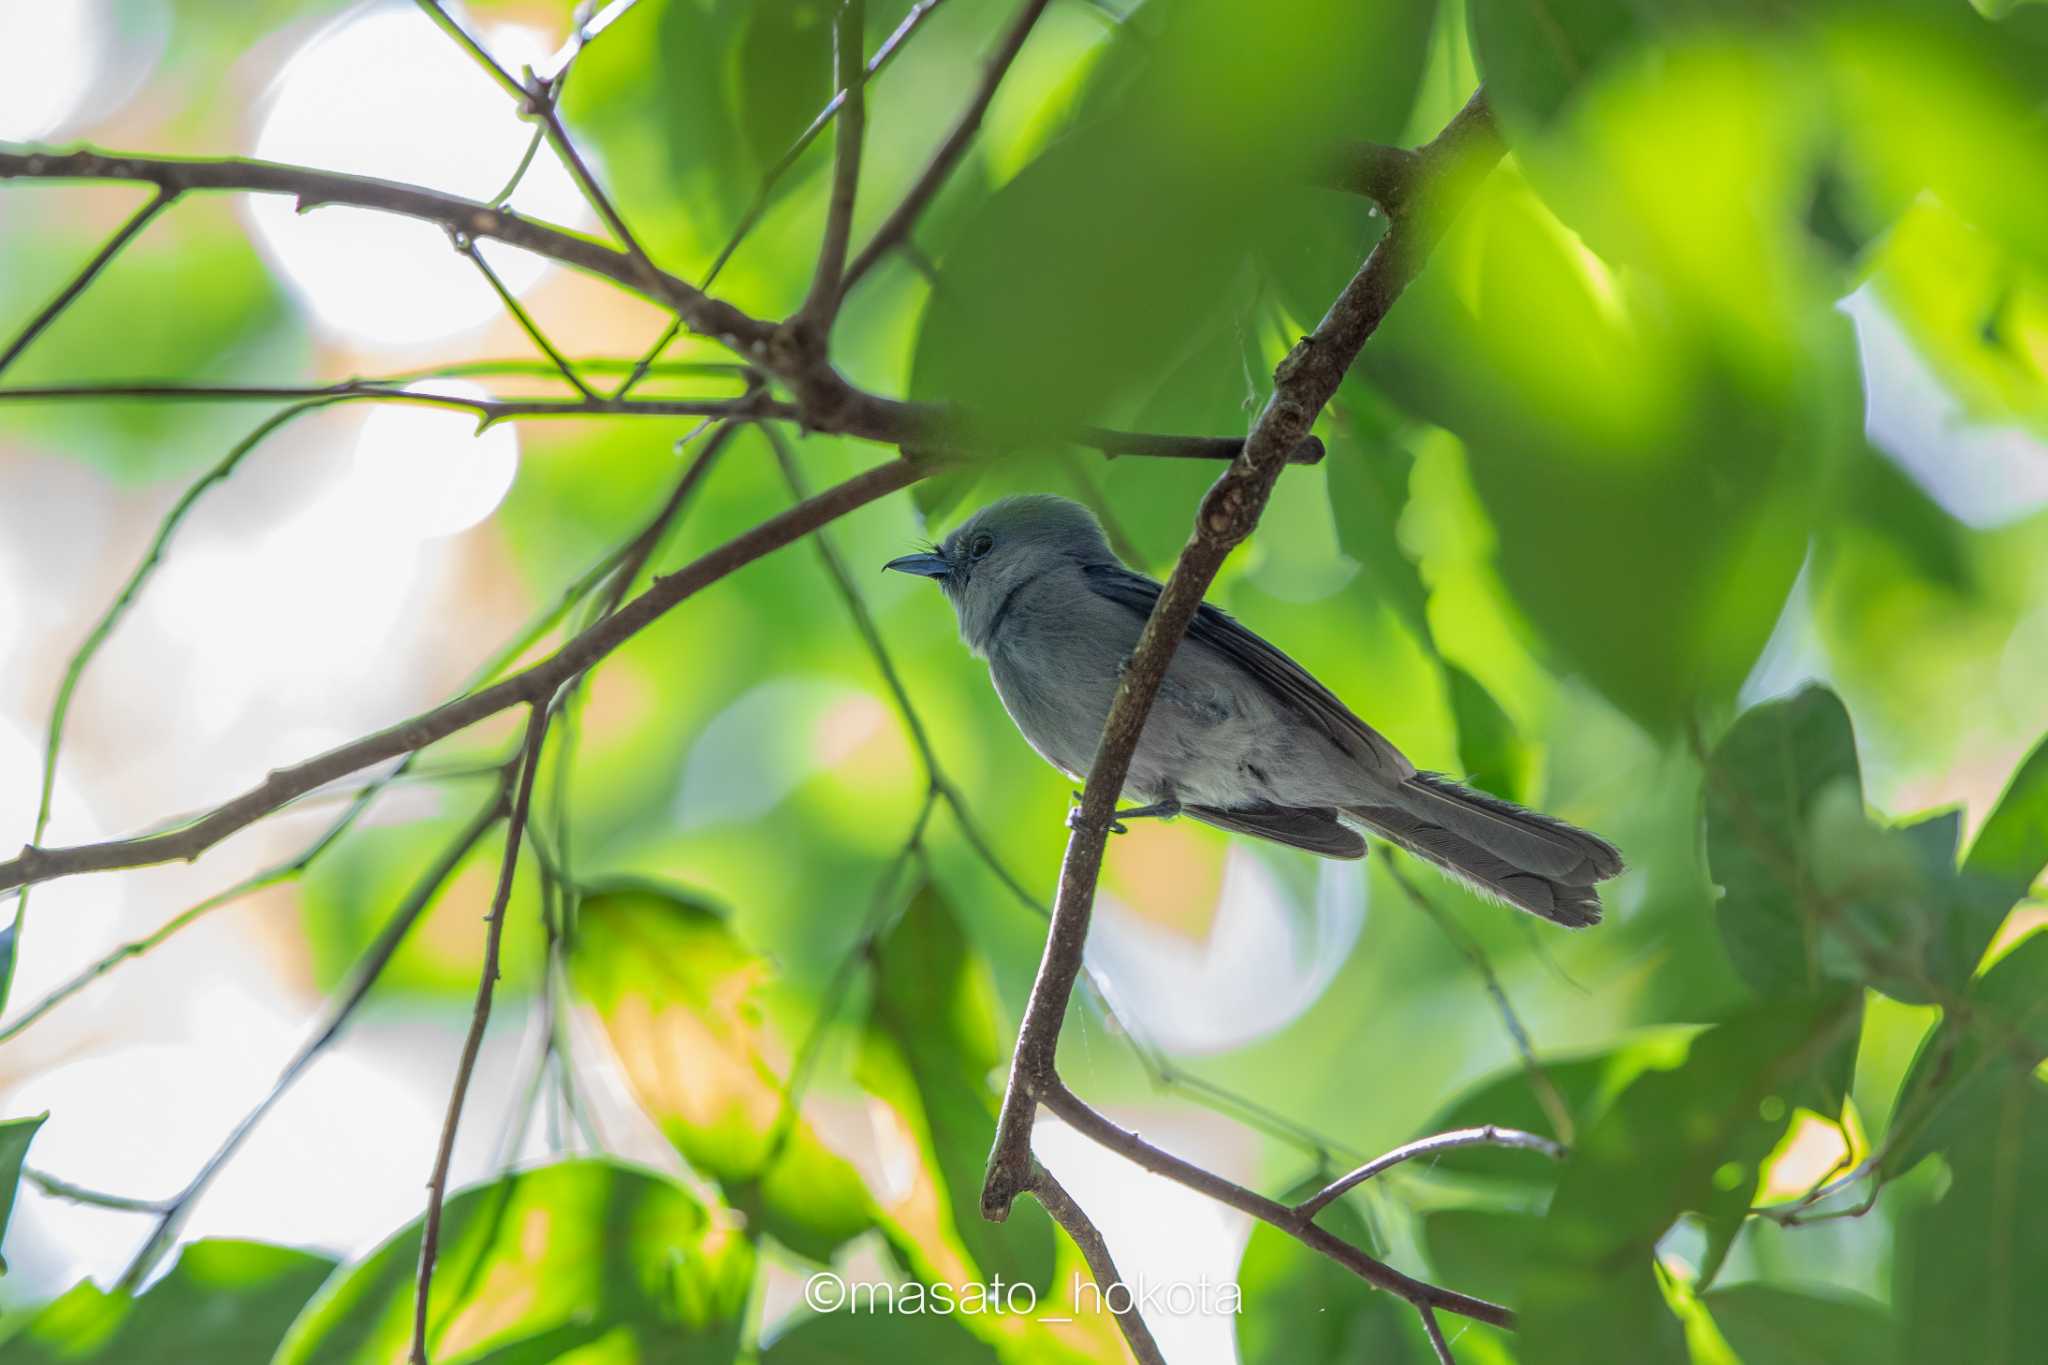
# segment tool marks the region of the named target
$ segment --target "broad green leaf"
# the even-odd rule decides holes
[[[1901,1174],[1929,1155],[1964,1141],[2002,1094],[2009,1074],[2027,1072],[2048,1056],[2048,933],[2037,932],[2015,946],[1969,986],[1962,1011],[1952,1013],[1925,1041],[1903,1083],[1883,1166],[1889,1174]]]
[[[1434,6],[1421,0],[1370,6],[1315,0],[1293,7],[1285,24],[1248,24],[1232,0],[1184,0],[1146,41],[1119,41],[1098,63],[1073,130],[997,191],[941,255],[939,283],[924,319],[912,367],[911,396],[959,403],[1028,434],[1103,417],[1143,395],[1202,329],[1240,271],[1266,219],[1267,187],[1298,184],[1324,155],[1331,127],[1352,136],[1395,135],[1419,76],[1413,57]]]
[[[1542,1250],[1542,1215],[1527,1212],[1473,1208],[1444,1210],[1423,1215],[1422,1239],[1438,1282],[1512,1307],[1520,1301],[1523,1276]]]
[[[1242,1306],[1237,1315],[1237,1357],[1246,1365],[1293,1365],[1297,1362],[1368,1361],[1386,1365],[1429,1361],[1432,1357],[1415,1324],[1415,1314],[1399,1300],[1367,1285],[1347,1270],[1268,1224],[1255,1222],[1237,1274]],[[1317,1225],[1356,1246],[1372,1247],[1366,1223],[1348,1199],[1341,1199],[1318,1214]],[[1288,1203],[1305,1198],[1326,1182],[1318,1177],[1287,1193]]]
[[[1791,697],[1748,710],[1717,746],[1707,764],[1704,785],[1707,852],[1711,876],[1723,892],[1717,911],[1723,941],[1736,970],[1764,995],[1810,989],[1822,979],[1821,932],[1808,834],[1823,793],[1840,786],[1861,801],[1860,772],[1849,718],[1839,699],[1823,688],[1813,686]]]
[[[1642,36],[1638,8],[1621,0],[1470,0],[1471,42],[1491,99],[1508,117],[1539,126],[1555,115],[1604,63]]]
[[[832,1311],[805,1318],[777,1337],[761,1355],[761,1365],[895,1365],[907,1361],[940,1365],[994,1365],[999,1358],[994,1348],[969,1332],[953,1315],[934,1313],[901,1313],[885,1310],[877,1311]]]
[[[1969,1122],[1957,1126],[1957,1140],[1943,1151],[1953,1179],[1937,1203],[1910,1211],[1900,1220],[1892,1292],[1904,1323],[1902,1359],[1971,1361],[1973,1365],[2013,1365],[2038,1360],[2048,1333],[2048,1296],[2042,1293],[2041,1268],[2048,1265],[2048,1222],[2040,1214],[2048,1204],[2048,1086],[2031,1073],[2005,1068],[1997,1084],[1975,1095]]]
[[[1415,560],[1404,549],[1397,533],[1401,515],[1407,504],[1414,457],[1398,440],[1397,419],[1381,398],[1356,380],[1339,391],[1340,420],[1325,424],[1329,435],[1327,464],[1331,505],[1344,553],[1361,563],[1360,588],[1388,607],[1422,646],[1435,648],[1427,614],[1428,593]]]
[[[1587,1340],[1633,1343],[1637,1360],[1684,1360],[1678,1325],[1655,1292],[1650,1263],[1653,1249],[1680,1213],[1696,1212],[1709,1227],[1709,1263],[1716,1262],[1751,1203],[1761,1162],[1774,1147],[1792,1110],[1803,1103],[1829,1113],[1841,1100],[1844,1046],[1854,1047],[1857,995],[1780,999],[1700,1033],[1680,1067],[1641,1074],[1572,1149],[1546,1219],[1542,1251],[1524,1273],[1524,1360],[1534,1365],[1583,1360]]]
[[[1890,459],[1867,447],[1847,462],[1840,494],[1840,519],[1890,546],[1929,582],[1958,593],[1970,593],[1980,588],[1978,570],[1968,550],[1971,532]]]
[[[1807,1291],[1771,1284],[1753,1283],[1712,1291],[1699,1299],[1743,1365],[1884,1365],[1897,1359],[1895,1330],[1884,1305],[1872,1300],[1818,1287]]]
[[[728,1200],[790,1249],[819,1261],[874,1222],[873,1203],[855,1170],[823,1142],[801,1113],[788,1113],[783,1078],[770,1057],[758,999],[769,965],[736,936],[720,912],[684,891],[650,884],[626,884],[593,893],[582,902],[570,966],[575,989],[596,1010],[639,1102],[693,1168],[719,1183]]]
[[[1955,860],[1962,816],[1955,809],[1895,829],[1875,826],[1863,815],[1860,796],[1840,783],[1822,794],[1810,833],[1817,905],[1826,907],[1822,923],[1823,970],[1832,977],[1866,982],[1907,1003],[1934,1003],[1945,990],[1962,990],[2011,907],[2011,893],[1985,879],[1958,873]]]
[[[33,1117],[0,1122],[0,1240],[4,1238],[19,1184],[21,1168],[31,1141],[49,1114],[45,1113]],[[0,1274],[5,1274],[7,1267],[4,1258],[0,1258]],[[12,929],[8,929],[7,946],[11,950]]]
[[[833,94],[834,19],[840,0],[751,0],[734,55],[734,75],[738,123],[757,173],[776,163]]]
[[[1458,730],[1458,752],[1463,771],[1460,778],[1468,784],[1511,800],[1521,799],[1525,795],[1533,759],[1529,745],[1522,740],[1512,720],[1483,685],[1456,664],[1445,661],[1444,668],[1446,684]]]
[[[1983,879],[2007,892],[2009,901],[2024,898],[2048,862],[2048,738],[2044,738],[2016,770],[1992,811],[1973,840],[1963,863],[1964,875]]]
[[[0,1347],[0,1365],[41,1365],[72,1361],[79,1365],[183,1365],[202,1360],[211,1365],[266,1365],[303,1307],[336,1268],[330,1258],[294,1249],[249,1241],[206,1239],[186,1245],[170,1269],[139,1296],[102,1290],[87,1279],[44,1307]]]
[[[1542,1069],[1580,1132],[1595,1121],[1621,1092],[1647,1069],[1679,1065],[1696,1030],[1682,1026],[1646,1030],[1611,1049],[1590,1055],[1544,1060]],[[1429,1121],[1419,1135],[1493,1124],[1556,1137],[1554,1126],[1526,1067],[1517,1063],[1471,1087]],[[1480,1146],[1446,1152],[1432,1159],[1431,1171],[1524,1184],[1550,1184],[1556,1181],[1559,1165],[1538,1153]]]
[[[429,1342],[435,1362],[488,1361],[501,1365],[562,1361],[682,1365],[730,1361],[737,1349],[755,1267],[755,1251],[740,1229],[708,1210],[677,1183],[644,1170],[606,1161],[577,1160],[521,1172],[460,1191],[446,1205],[429,1309]],[[421,1225],[417,1221],[362,1259],[337,1273],[298,1317],[277,1353],[275,1365],[383,1365],[405,1357],[411,1335]]]
[[[1034,1201],[1018,1200],[1006,1222],[990,1223],[981,1216],[980,1190],[1000,1102],[1000,1071],[1005,1055],[993,982],[987,965],[973,949],[937,889],[927,884],[876,948],[874,991],[858,1073],[864,1085],[897,1113],[922,1156],[911,1193],[889,1210],[911,1245],[898,1244],[921,1278],[958,1284],[1002,1278],[1044,1289],[1051,1277],[1055,1247],[1052,1223]],[[956,1245],[972,1262],[962,1264]]]

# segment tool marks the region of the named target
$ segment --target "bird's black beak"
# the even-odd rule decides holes
[[[948,577],[952,570],[951,564],[944,556],[934,553],[916,553],[899,557],[888,562],[883,567],[884,571],[893,570],[936,579]]]

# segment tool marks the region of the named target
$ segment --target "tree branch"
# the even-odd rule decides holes
[[[837,118],[833,176],[822,240],[809,293],[791,323],[807,334],[807,345],[815,346],[822,361],[831,326],[839,306],[859,182],[865,128],[864,71],[861,53],[865,13],[865,0],[842,0],[834,28],[835,84],[842,104]]]
[[[1410,1303],[1442,1307],[1505,1325],[1507,1310],[1411,1279],[1324,1232],[1288,1208],[1160,1151],[1095,1113],[1063,1084],[1056,1070],[1057,1044],[1082,958],[1107,836],[1144,721],[1180,640],[1225,558],[1253,529],[1291,448],[1304,437],[1362,348],[1408,283],[1419,273],[1463,194],[1464,168],[1490,166],[1500,153],[1482,93],[1476,95],[1435,141],[1419,152],[1421,184],[1310,337],[1304,338],[1277,369],[1275,389],[1240,453],[1203,499],[1192,533],[1124,669],[1072,825],[1046,948],[1023,1016],[981,1200],[985,1217],[1000,1221],[1032,1178],[1031,1134],[1037,1104],[1043,1103],[1089,1135],[1147,1166],[1270,1222]]]
[[[555,654],[503,680],[319,756],[273,772],[260,784],[179,830],[52,850],[28,846],[13,860],[0,864],[0,891],[70,875],[190,859],[296,797],[377,762],[415,751],[513,706],[541,702],[694,593],[839,516],[915,482],[921,471],[908,461],[895,460],[869,470],[759,524],[675,572],[657,579],[639,596],[567,642]]]
[[[506,827],[504,851],[494,898],[486,920],[486,943],[475,1006],[456,1072],[428,1186],[429,1193],[420,1247],[411,1357],[412,1365],[429,1365],[427,1338],[429,1298],[453,1149],[467,1093],[488,1024],[500,965],[502,934],[550,716],[550,697],[540,697],[531,702],[519,766],[518,786]]]
[[[134,214],[102,247],[82,269],[25,327],[0,355],[0,374],[4,372],[90,285],[104,269],[150,222],[177,198],[177,190],[159,186],[155,195]]]
[[[907,240],[918,219],[941,188],[974,137],[995,94],[1049,0],[1025,0],[1011,24],[985,60],[982,78],[969,102],[919,178],[846,270],[840,294],[848,293],[889,252]]]
[[[1523,1131],[1489,1124],[1479,1127],[1455,1130],[1419,1139],[1392,1150],[1354,1169],[1294,1206],[1295,1215],[1306,1220],[1313,1220],[1324,1207],[1367,1180],[1405,1161],[1471,1146],[1487,1145],[1535,1151],[1560,1161],[1566,1154],[1564,1147],[1555,1141]]]
[[[1141,1314],[1135,1296],[1122,1279],[1102,1235],[1080,1206],[1046,1168],[1034,1162],[1028,1189],[1076,1243],[1101,1294],[1139,1365],[1165,1365],[1165,1359]],[[1124,1287],[1124,1306],[1119,1309],[1113,1290]]]
[[[263,1099],[233,1129],[184,1189],[160,1208],[157,1224],[122,1276],[119,1287],[131,1291],[137,1289],[173,1244],[190,1208],[279,1100],[285,1095],[318,1056],[338,1038],[433,899],[488,830],[503,816],[509,783],[510,767],[491,798],[420,879],[352,971],[350,982],[329,1009],[325,1024],[293,1055]]]
[[[1497,1326],[1512,1327],[1515,1315],[1504,1307],[1410,1277],[1317,1226],[1290,1206],[1268,1198],[1159,1148],[1096,1111],[1055,1077],[1040,1092],[1038,1100],[1070,1127],[1154,1174],[1161,1175],[1273,1226],[1348,1269],[1367,1282],[1413,1304],[1436,1307]],[[1016,1192],[1030,1192],[1031,1176],[1028,1169]]]

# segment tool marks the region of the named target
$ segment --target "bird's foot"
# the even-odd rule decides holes
[[[1176,799],[1168,799],[1137,807],[1128,807],[1114,812],[1108,831],[1114,834],[1124,834],[1129,831],[1123,821],[1145,818],[1171,819],[1183,812],[1183,805]],[[1069,829],[1073,828],[1080,812],[1079,804],[1083,799],[1082,792],[1075,791],[1070,794],[1077,805],[1069,811],[1066,822]]]

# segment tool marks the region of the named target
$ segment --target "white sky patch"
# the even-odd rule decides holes
[[[398,539],[417,541],[457,534],[489,518],[510,490],[518,469],[519,445],[515,427],[505,422],[478,432],[475,415],[458,409],[396,403],[377,407],[364,424],[356,446],[353,467],[340,496],[354,506],[361,525]],[[483,399],[489,396],[480,386],[460,381],[438,380],[408,385],[408,391]]]
[[[460,47],[411,4],[361,9],[315,35],[283,68],[268,98],[254,156],[418,184],[479,200],[494,195],[511,175],[531,138],[532,126],[519,118],[512,99]],[[446,234],[437,226],[367,210],[327,207],[301,214],[286,196],[249,196],[242,200],[258,241],[318,324],[355,342],[394,348],[421,345],[481,326],[500,315],[502,306],[478,271],[455,255]],[[590,219],[581,195],[560,160],[543,147],[511,202],[524,214],[572,226]],[[505,68],[514,73],[550,54],[550,41],[534,28],[470,23],[463,21]],[[531,290],[553,267],[540,258],[485,242],[479,249],[515,295]]]

